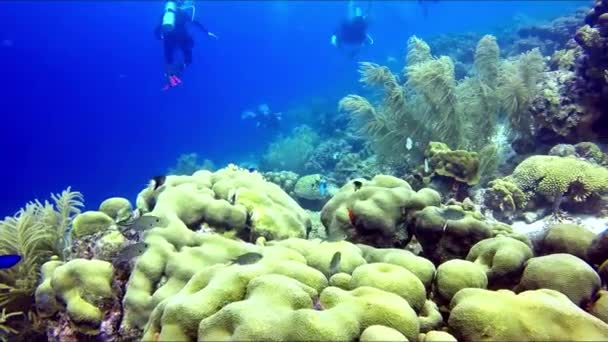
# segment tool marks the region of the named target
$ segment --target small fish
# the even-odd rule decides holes
[[[338,250],[333,256],[330,263],[330,270],[329,277],[333,276],[334,274],[338,273],[340,266],[341,258],[341,254]]]
[[[21,261],[22,257],[19,255],[11,254],[13,255],[1,255],[0,258],[0,269],[6,269],[11,268],[17,264]]]
[[[120,223],[119,226],[123,232],[127,230],[144,231],[152,228],[158,226],[164,226],[164,222],[158,217],[151,215],[145,215],[138,218],[132,221],[125,223]]]
[[[243,254],[231,260],[230,264],[246,265],[253,264],[257,262],[263,258],[263,255],[259,253],[253,252],[249,252],[244,254]]]
[[[324,197],[327,195],[327,182],[325,179],[321,179],[320,181],[319,179],[318,191],[319,189],[319,194]]]
[[[115,263],[128,262],[142,255],[146,251],[149,246],[147,243],[141,242],[129,245],[123,248],[115,258]]]
[[[411,138],[409,136],[406,140],[406,148],[408,151],[412,149],[413,145],[413,142]]]
[[[430,170],[428,160],[426,157],[424,160],[424,172],[428,174]]]
[[[360,190],[362,186],[363,185],[361,181],[355,180],[354,182],[353,180],[354,190],[356,191]]]
[[[154,176],[152,179],[153,185],[153,190],[155,191],[164,184],[166,180],[166,176],[162,175],[158,176]]]
[[[306,239],[309,239],[310,233],[312,229],[312,225],[310,225],[306,227]]]
[[[253,173],[257,171],[255,167],[249,167],[248,170],[250,173]]]

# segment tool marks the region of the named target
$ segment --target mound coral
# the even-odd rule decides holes
[[[574,303],[580,306],[590,301],[600,287],[600,279],[597,273],[585,261],[570,254],[560,253],[529,259],[526,265],[519,285],[517,286],[516,291],[534,290],[543,288],[556,290],[564,294]]]
[[[448,321],[451,331],[459,341],[495,341],[499,340],[510,341],[537,340],[568,340],[575,341],[604,340],[608,339],[608,325],[597,318],[585,312],[574,304],[563,294],[555,290],[543,289],[523,292],[517,295],[509,290],[492,291],[480,289],[463,289],[455,295],[450,304],[451,310]]]
[[[445,208],[440,208],[436,206],[429,206],[419,211],[414,214],[414,221],[412,222],[413,232],[417,240],[422,246],[424,255],[434,262],[439,263],[456,258],[464,258],[475,243],[487,238],[493,237],[494,233],[491,226],[484,221],[482,215],[478,212],[466,210],[460,206],[456,205],[452,205]]]
[[[486,273],[491,288],[495,288],[504,286],[508,287],[517,283],[526,263],[533,255],[533,251],[529,245],[519,240],[503,236],[496,237],[482,240],[474,245],[469,251],[466,259],[481,267]]]
[[[542,243],[542,250],[544,254],[563,253],[571,254],[587,261],[587,251],[593,240],[597,235],[585,227],[573,224],[557,224],[550,227]]]
[[[324,206],[321,213],[321,219],[328,232],[328,236],[344,234],[349,241],[364,243],[376,246],[388,247],[405,245],[411,237],[408,233],[407,226],[414,212],[420,210],[429,205],[437,205],[440,201],[440,195],[433,190],[424,188],[416,193],[407,182],[391,176],[379,175],[370,180],[357,179],[345,184]]]
[[[486,289],[488,282],[488,280],[483,269],[474,263],[464,260],[454,259],[439,265],[435,279],[437,292],[442,299],[449,302],[457,292],[465,288],[479,288]]]
[[[55,314],[61,307],[63,303],[71,324],[80,332],[91,335],[98,334],[105,314],[102,310],[108,303],[112,303],[113,295],[112,284],[113,268],[110,263],[98,260],[75,259],[65,263],[58,261],[49,261],[42,266],[43,276],[42,284],[36,289],[36,301],[38,310],[48,316]]]
[[[248,172],[232,165],[214,173],[207,171],[200,171],[190,176],[168,176],[164,186],[158,190],[148,187],[139,194],[137,201],[138,208],[143,212],[150,212],[154,215],[170,219],[179,218],[188,227],[198,231],[202,224],[221,231],[232,231],[246,240],[254,241],[262,235],[268,240],[292,237],[303,237],[310,228],[310,220],[308,214],[288,195],[276,184],[265,181],[261,174]]]
[[[146,241],[151,244],[149,250],[137,260],[134,272],[129,282],[124,302],[125,312],[124,329],[137,327],[145,329],[143,340],[216,340],[220,339],[251,340],[277,339],[282,340],[351,340],[357,338],[370,326],[381,325],[395,330],[411,341],[416,339],[420,327],[416,312],[422,310],[426,297],[425,287],[416,274],[398,265],[409,260],[393,255],[391,264],[367,262],[358,246],[345,242],[322,242],[318,240],[286,239],[257,246],[227,239],[215,234],[197,234],[188,230],[180,231],[178,225],[171,225],[166,228],[155,228],[147,234]],[[262,253],[263,257],[257,263],[248,265],[226,264],[230,259],[246,252]],[[330,260],[338,250],[342,256],[338,271],[328,282]],[[268,311],[260,312],[261,308],[272,307],[272,315]],[[345,277],[346,281],[334,280]],[[296,330],[289,328],[298,325]]]

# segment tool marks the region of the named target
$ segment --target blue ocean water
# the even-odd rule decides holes
[[[475,31],[485,33],[500,25],[508,25],[515,15],[523,14],[535,20],[547,19],[590,3],[581,1],[428,1],[426,17],[419,1],[360,1],[362,7],[370,6],[374,46],[351,59],[337,52],[329,43],[330,35],[346,12],[346,1],[197,1],[197,19],[220,37],[213,40],[192,29],[196,41],[193,65],[185,72],[183,86],[163,93],[162,44],[152,36],[163,10],[163,1],[5,1],[0,4],[0,55],[2,79],[0,105],[4,125],[0,138],[2,193],[0,200],[0,215],[12,214],[27,201],[48,196],[69,186],[84,193],[88,208],[96,208],[104,198],[120,195],[134,200],[137,193],[152,175],[165,173],[181,153],[194,152],[221,165],[262,153],[269,141],[269,136],[241,118],[241,111],[264,103],[281,112],[317,96],[336,102],[341,97],[358,89],[357,62],[362,60],[382,62],[391,55],[401,62],[407,38],[414,34],[424,38],[440,33]]]

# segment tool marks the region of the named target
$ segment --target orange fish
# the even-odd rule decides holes
[[[351,224],[354,226],[355,226],[356,219],[356,215],[355,215],[353,210],[351,208],[347,208],[348,214],[349,219]]]

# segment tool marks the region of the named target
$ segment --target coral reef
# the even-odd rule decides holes
[[[391,176],[379,175],[370,180],[362,179],[355,179],[344,185],[327,203],[323,208],[321,214],[321,219],[328,232],[328,235],[344,234],[348,240],[382,247],[404,246],[412,238],[406,229],[414,213],[429,205],[438,205],[440,201],[440,195],[432,189],[422,189],[416,193],[407,182]]]
[[[509,290],[492,291],[480,289],[462,289],[451,301],[448,323],[454,336],[460,341],[488,341],[507,340],[511,341],[534,340],[604,340],[608,338],[608,326],[600,320],[586,313],[569,300],[565,295],[557,291],[549,289],[542,289],[523,292],[517,295]]]
[[[191,175],[195,172],[201,170],[205,170],[214,171],[216,168],[213,162],[209,159],[205,159],[201,162],[199,161],[199,157],[197,153],[185,153],[187,154],[182,154],[178,157],[176,165],[168,170],[168,175]]]
[[[88,335],[95,335],[99,334],[105,315],[104,309],[109,311],[113,302],[115,302],[112,286],[113,268],[110,263],[98,260],[75,259],[65,263],[58,261],[49,261],[42,266],[43,276],[42,283],[36,290],[36,301],[38,310],[46,316],[51,316],[60,310],[66,310],[67,318],[76,331]]]
[[[457,181],[472,185],[478,184],[479,179],[479,159],[477,153],[460,150],[452,151],[446,144],[438,142],[430,142],[425,153],[429,166],[434,174],[452,178]]]
[[[295,185],[300,176],[296,173],[289,171],[283,171],[275,172],[269,171],[271,172],[264,172],[263,175],[264,179],[268,181],[276,184],[287,193],[291,196],[295,198],[294,188],[295,190]]]
[[[31,331],[34,335],[38,333],[35,326],[36,314],[34,308],[34,292],[39,280],[38,268],[52,256],[56,255],[62,258],[68,258],[71,239],[71,231],[73,218],[80,213],[80,209],[83,205],[83,195],[68,188],[60,194],[52,194],[53,205],[47,201],[43,203],[37,200],[29,203],[14,216],[6,218],[0,222],[0,255],[17,254],[22,257],[22,261],[13,268],[0,270],[0,307],[12,313],[20,312],[26,317],[25,324],[19,330],[23,336],[27,336]]]
[[[314,130],[307,126],[302,125],[295,128],[289,136],[285,137],[280,137],[270,144],[262,159],[261,168],[268,171],[285,170],[299,173],[303,173],[307,161],[312,154],[319,140],[319,136]]]
[[[491,188],[486,192],[485,203],[497,212],[506,211],[512,212],[526,207],[531,208],[541,207],[547,205],[552,206],[556,201],[560,200],[560,205],[574,211],[596,212],[601,208],[602,198],[608,191],[608,169],[574,157],[546,156],[538,155],[527,158],[516,167],[511,176],[490,183]]]
[[[310,220],[307,213],[288,195],[276,184],[265,181],[261,174],[240,169],[232,164],[225,168],[212,173],[208,171],[199,171],[190,176],[168,176],[160,192],[150,186],[138,194],[137,207],[143,212],[150,212],[155,215],[174,221],[179,218],[184,226],[194,230],[207,226],[220,231],[232,231],[244,240],[253,241],[262,236],[268,240],[292,237],[303,237],[310,228]]]

